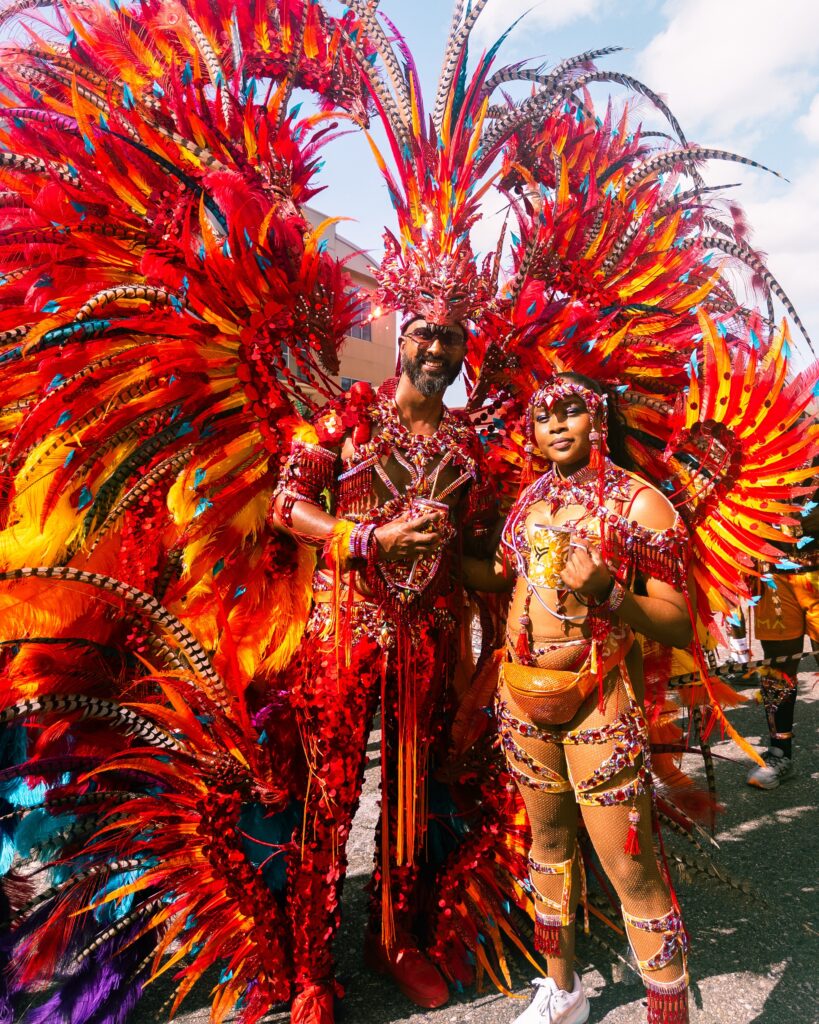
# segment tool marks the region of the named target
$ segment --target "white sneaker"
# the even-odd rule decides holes
[[[552,978],[538,978],[531,982],[536,991],[533,1000],[523,1013],[516,1018],[513,1024],[585,1024],[589,1017],[590,1005],[583,991],[579,976],[575,973],[573,977],[573,988],[572,993],[559,989]]]
[[[783,752],[774,746],[763,752],[762,756],[766,766],[757,766],[749,774],[746,780],[748,784],[757,788],[768,790],[777,788],[782,782],[794,775],[794,769],[792,759],[785,756]]]

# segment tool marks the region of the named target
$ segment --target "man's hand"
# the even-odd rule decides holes
[[[444,518],[442,513],[432,512],[419,517],[410,519],[400,517],[377,528],[373,533],[378,546],[378,556],[385,561],[413,561],[419,557],[433,553],[442,544],[442,535],[438,529]]]
[[[567,562],[561,574],[561,578],[568,588],[576,593],[597,601],[604,600],[610,591],[613,577],[603,562],[598,547],[572,542]]]

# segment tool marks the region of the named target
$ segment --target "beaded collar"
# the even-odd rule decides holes
[[[552,515],[562,507],[574,505],[583,507],[589,513],[601,506],[600,472],[590,466],[586,466],[564,478],[553,467],[526,489],[516,505],[525,509],[539,501],[545,502]],[[602,494],[603,502],[625,503],[629,500],[631,482],[629,475],[607,459],[605,463]]]
[[[371,439],[357,446],[348,464],[348,472],[371,465],[377,460],[396,450],[401,451],[408,460],[420,470],[431,462],[449,453],[452,460],[463,467],[474,480],[477,474],[476,460],[474,456],[475,436],[472,426],[444,406],[441,421],[432,435],[412,434],[400,420],[393,396],[387,392],[379,395],[379,400],[373,408],[372,421],[376,429]]]

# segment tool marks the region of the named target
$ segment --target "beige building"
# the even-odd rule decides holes
[[[373,274],[377,264],[350,241],[338,234],[335,223],[324,229],[328,252],[340,260],[346,260],[345,268],[362,294],[362,322],[354,326],[341,351],[340,372],[336,380],[345,391],[356,381],[365,381],[377,387],[395,372],[396,360],[396,317],[392,313],[367,321],[372,306],[368,297],[372,297],[378,285]],[[309,220],[315,227],[324,220],[326,215],[308,207],[306,213]]]

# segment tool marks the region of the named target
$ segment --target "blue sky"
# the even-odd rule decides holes
[[[665,97],[691,141],[733,150],[778,170],[789,182],[732,164],[710,163],[705,175],[709,183],[743,183],[729,194],[746,208],[754,246],[768,254],[769,267],[793,300],[819,348],[819,20],[819,5],[812,0],[707,0],[599,0],[490,0],[472,37],[479,46],[491,44],[517,15],[530,11],[504,45],[499,58],[502,64],[527,57],[553,65],[563,58],[594,47],[618,44],[627,49],[601,61],[601,67],[633,74]],[[340,231],[377,257],[383,225],[390,222],[390,206],[363,138],[347,138],[331,149],[321,179],[328,187],[315,202],[325,213],[353,218],[357,223],[340,225]],[[451,10],[449,0],[383,0],[380,6],[406,35],[423,75],[427,94],[434,92]],[[639,108],[646,121],[663,128],[662,118],[646,102]]]

